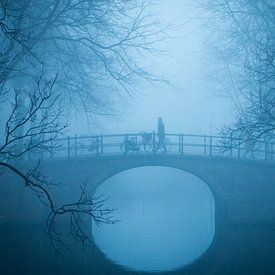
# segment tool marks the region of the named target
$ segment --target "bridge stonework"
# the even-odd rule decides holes
[[[263,222],[272,221],[275,217],[275,165],[259,161],[227,159],[216,157],[165,155],[121,155],[119,156],[107,156],[95,158],[77,158],[49,161],[42,163],[43,169],[46,174],[50,174],[60,182],[63,182],[67,191],[74,190],[73,194],[77,194],[77,189],[82,181],[88,180],[88,188],[93,193],[99,185],[107,179],[116,174],[128,169],[146,166],[165,166],[180,169],[195,175],[206,183],[212,192],[215,199],[216,207],[216,218],[223,222],[236,222],[240,223],[253,222]]]
[[[74,157],[61,159],[45,160],[40,164],[43,172],[62,184],[50,188],[56,198],[66,201],[76,199],[79,193],[79,186],[82,181],[88,180],[88,188],[92,193],[103,182],[111,176],[128,169],[146,166],[165,166],[180,169],[197,176],[207,184],[212,192],[215,200],[215,217],[216,231],[213,243],[204,255],[184,270],[179,270],[168,274],[275,274],[275,165],[262,161],[240,160],[216,157],[156,154],[158,155],[127,155],[88,157]],[[21,209],[33,209],[33,204],[40,208],[36,198],[22,190],[19,200],[9,199],[15,209],[21,205]],[[4,215],[6,220],[18,219],[17,221],[28,219],[37,219],[41,222],[46,216],[45,211],[42,207],[39,212],[36,207],[36,213],[23,215],[20,219],[19,215]],[[110,264],[103,264],[101,274],[130,274]],[[9,173],[4,173],[1,178],[6,182],[1,188],[2,192],[10,184],[15,188],[15,184],[20,185],[16,178],[12,184]],[[110,263],[99,252],[95,258],[103,263]],[[26,169],[32,166],[31,162],[22,166]],[[23,189],[22,185],[15,190]],[[8,208],[8,204],[4,203],[4,207]],[[9,211],[13,211],[10,207]]]

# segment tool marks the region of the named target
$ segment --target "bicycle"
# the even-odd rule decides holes
[[[126,151],[131,153],[132,151],[132,153],[136,152],[140,152],[138,151],[140,150],[138,144],[137,146],[137,142],[136,137],[130,137],[130,139],[126,140],[123,141],[120,145],[120,149],[122,153],[125,153]]]
[[[148,133],[144,132],[145,133],[141,133],[142,140],[140,144],[141,147],[143,148],[144,152],[152,152],[153,150],[153,145],[154,147],[153,141],[153,137],[152,133]]]
[[[136,153],[144,151],[145,152],[152,152],[153,150],[153,138],[152,133],[141,133],[140,135],[142,139],[140,140],[138,140],[138,136],[129,137],[128,140],[125,140],[121,143],[120,148],[121,152],[124,153],[126,152],[126,148],[127,148],[127,152],[132,153]]]

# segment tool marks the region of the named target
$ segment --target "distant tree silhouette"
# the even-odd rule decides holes
[[[224,91],[226,84],[226,79],[230,81],[229,89],[230,95],[234,101],[237,108],[237,117],[232,125],[226,126],[222,129],[222,134],[237,136],[256,141],[262,138],[269,139],[274,136],[275,126],[275,66],[274,62],[275,56],[275,3],[271,0],[258,0],[254,1],[244,0],[216,0],[212,1],[208,0],[198,0],[205,11],[209,12],[207,17],[211,24],[211,28],[215,30],[216,35],[211,46],[214,51],[217,58],[212,69],[215,69],[218,63],[219,71],[223,72],[218,80],[221,84],[220,89]]]

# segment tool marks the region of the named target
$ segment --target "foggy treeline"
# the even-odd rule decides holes
[[[235,104],[237,115],[233,125],[226,125],[222,131],[224,135],[232,134],[236,137],[241,137],[247,140],[257,140],[261,138],[269,138],[274,135],[275,123],[275,66],[274,62],[275,46],[275,5],[273,0],[258,0],[254,1],[230,0],[213,1],[204,0],[200,1],[203,12],[203,16],[212,32],[209,44],[211,51],[212,62],[210,71],[216,76],[215,80],[219,85],[219,89],[223,94],[225,92],[231,97]]]

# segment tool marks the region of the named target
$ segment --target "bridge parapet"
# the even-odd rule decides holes
[[[114,135],[72,136],[57,139],[47,146],[48,151],[32,152],[28,155],[29,159],[42,158],[50,158],[84,156],[119,155],[140,154],[156,154],[165,153],[181,155],[193,155],[216,156],[228,158],[243,159],[249,159],[271,161],[275,160],[275,140],[260,140],[256,142],[250,140],[238,138],[209,135],[175,134],[166,134],[162,145],[156,132],[144,132],[142,133],[118,134]]]

